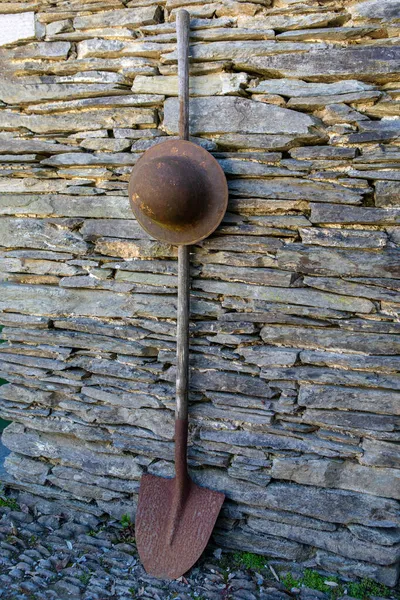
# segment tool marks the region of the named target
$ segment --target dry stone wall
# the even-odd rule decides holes
[[[223,547],[255,551],[279,561],[292,560],[346,576],[368,576],[393,587],[398,577],[400,550],[400,376],[400,254],[399,136],[400,50],[398,43],[400,6],[398,0],[273,0],[200,2],[196,0],[97,0],[90,2],[33,0],[0,3],[0,55],[3,77],[0,87],[0,214],[1,322],[4,326],[0,376],[10,382],[0,388],[0,416],[11,421],[2,438],[11,452],[6,462],[9,483],[22,491],[25,501],[45,509],[51,499],[63,508],[113,514],[133,513],[142,472],[172,475],[176,292],[177,274],[176,249],[149,238],[132,217],[127,198],[128,174],[144,150],[177,134],[178,113],[174,16],[182,5],[192,13],[190,134],[219,160],[230,182],[229,211],[215,235],[192,248],[192,350],[190,461],[192,477],[200,483],[225,492],[227,499],[213,539]]]

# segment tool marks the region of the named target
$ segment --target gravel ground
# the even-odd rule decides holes
[[[303,600],[324,600],[329,598],[324,593],[306,588],[289,591],[276,579],[267,567],[262,574],[253,569],[239,568],[229,568],[229,555],[222,554],[220,550],[209,550],[186,576],[171,582],[153,578],[147,575],[140,563],[133,537],[133,527],[116,522],[102,523],[91,515],[82,515],[69,520],[61,515],[48,515],[34,514],[23,504],[18,510],[4,506],[0,507],[0,596],[2,600],[53,600],[62,599],[85,600],[127,600],[150,598],[156,600],[286,600],[297,597]]]

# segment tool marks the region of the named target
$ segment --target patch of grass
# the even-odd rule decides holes
[[[18,511],[20,510],[20,506],[19,505],[15,499],[2,496],[0,496],[0,507],[7,507],[11,509],[12,510]]]
[[[386,586],[366,578],[358,582],[345,583],[341,582],[338,577],[330,576],[324,576],[317,572],[311,569],[306,569],[302,577],[297,579],[289,572],[281,581],[287,589],[306,587],[326,593],[333,600],[342,596],[346,593],[348,596],[362,600],[368,600],[372,596],[376,596],[388,598],[391,597],[399,598],[400,596]],[[337,583],[337,586],[330,586],[327,582]]]
[[[89,584],[92,574],[91,572],[87,572],[85,573],[81,573],[83,574],[79,576],[79,579],[85,586]]]
[[[119,534],[118,542],[135,543],[135,531],[134,524],[131,519],[131,518],[128,514],[124,514],[121,518],[121,522],[122,530]]]
[[[349,596],[363,600],[368,598],[371,596],[386,597],[390,597],[394,595],[395,597],[399,597],[399,594],[394,593],[391,589],[384,585],[367,578],[365,578],[359,582],[354,582],[347,585],[346,586]]]
[[[264,570],[266,562],[266,557],[256,554],[248,552],[237,552],[233,554],[233,560],[235,564],[240,567],[252,570],[259,571]]]
[[[123,514],[121,518],[121,524],[123,528],[126,528],[131,526],[132,524],[131,517],[127,514]]]

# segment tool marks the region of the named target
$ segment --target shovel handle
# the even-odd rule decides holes
[[[190,25],[190,16],[187,10],[178,10],[176,18],[177,46],[178,62],[178,82],[179,104],[179,135],[181,139],[189,140],[189,47]]]
[[[189,247],[181,245],[178,248],[178,299],[177,322],[177,364],[176,387],[176,420],[187,420],[188,414],[189,353],[189,316],[190,278]],[[181,139],[189,140],[189,52],[190,14],[185,10],[178,10],[176,19],[178,66],[179,106],[179,135]]]

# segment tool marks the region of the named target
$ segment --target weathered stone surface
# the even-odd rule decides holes
[[[54,460],[58,460],[62,465],[76,467],[93,474],[118,477],[124,479],[137,479],[141,474],[141,469],[136,463],[129,459],[114,454],[107,454],[100,451],[96,452],[85,448],[77,447],[74,440],[54,434],[42,433],[27,429],[22,425],[14,423],[3,432],[3,443],[11,450],[32,457],[43,457]]]
[[[395,356],[374,356],[351,354],[317,351],[304,350],[300,352],[300,359],[303,364],[313,364],[322,366],[351,368],[368,371],[396,372],[400,366],[400,358]]]
[[[78,43],[77,47],[78,53],[78,59],[83,59],[93,57],[97,58],[134,57],[141,57],[158,58],[162,52],[167,52],[173,50],[174,45],[142,41],[127,41],[112,39],[111,40],[95,38],[84,40]]]
[[[176,314],[174,298],[164,297],[157,299],[153,297],[150,303],[150,296],[146,294],[132,296],[105,291],[61,288],[45,286],[24,286],[9,284],[3,284],[0,305],[1,310],[17,310],[23,313],[34,314],[38,313],[59,316],[71,314],[86,316],[102,316],[128,317],[134,314],[138,316],[156,316],[173,318]]]
[[[380,2],[377,0],[359,0],[347,8],[352,16],[354,22],[376,22],[388,24],[396,23],[400,21],[399,15],[400,7],[398,0],[393,0],[389,2]]]
[[[341,352],[352,351],[364,353],[367,348],[369,353],[378,355],[395,354],[398,352],[400,341],[397,335],[373,334],[369,333],[349,332],[341,330],[298,327],[272,326],[262,327],[261,336],[264,342],[275,345],[283,345],[291,347],[300,347],[314,349],[327,349]]]
[[[249,27],[260,26],[269,27],[274,30],[279,31],[302,29],[306,27],[322,27],[334,22],[336,24],[343,19],[343,15],[332,12],[317,12],[309,14],[285,14],[269,15],[261,18],[257,16],[256,17],[238,16],[238,22],[240,25]]]
[[[98,27],[111,27],[109,26],[127,27],[134,30],[136,27],[150,25],[159,22],[161,15],[160,7],[156,6],[140,6],[135,8],[106,11],[81,17],[76,17],[73,21],[73,25],[75,29],[92,29]]]
[[[204,291],[227,296],[235,296],[247,298],[252,298],[274,302],[288,302],[292,304],[298,304],[310,306],[318,306],[340,310],[347,310],[357,312],[371,312],[373,309],[373,305],[370,301],[362,299],[350,299],[349,297],[320,293],[312,290],[299,288],[291,289],[268,286],[263,287],[259,286],[247,285],[239,283],[232,283],[205,281],[199,281],[195,282],[195,287]]]
[[[379,582],[392,587],[398,579],[398,565],[385,566],[385,567],[362,561],[357,561],[347,558],[345,562],[337,555],[329,552],[318,550],[316,554],[316,562],[321,568],[340,573],[343,577],[358,578],[370,577]]]
[[[120,95],[121,91],[116,84],[110,83],[56,84],[46,84],[42,83],[38,84],[23,84],[14,82],[6,81],[4,87],[0,92],[0,99],[9,104],[29,104],[33,102],[37,102],[49,100],[58,100],[70,95],[76,98],[84,98],[88,96],[106,96],[112,94]]]
[[[211,75],[192,77],[190,79],[189,88],[191,96],[229,95],[238,94],[247,82],[248,76],[244,73],[233,74],[227,73],[216,73]],[[132,91],[137,94],[163,94],[167,96],[178,96],[178,76],[172,76],[167,77],[161,76],[149,77],[141,76],[137,76],[134,81]]]
[[[232,60],[239,63],[247,64],[246,59],[253,57],[272,55],[286,51],[289,52],[299,52],[308,50],[307,44],[301,43],[282,42],[278,44],[274,41],[226,41],[221,42],[212,42],[204,44],[192,44],[190,50],[192,60],[197,61]],[[175,49],[166,49],[167,53],[163,53],[161,57],[162,62],[167,63],[175,62],[177,59],[177,54]],[[323,43],[315,46],[324,47]]]
[[[235,59],[235,67],[243,70],[250,69],[258,73],[275,77],[301,78],[306,81],[311,81],[333,82],[342,79],[353,79],[357,78],[366,81],[383,82],[396,80],[396,73],[398,72],[400,55],[398,46],[383,46],[359,47],[353,46],[348,48],[325,50],[317,47],[313,52],[285,53],[267,57],[259,56],[245,60],[241,59]]]
[[[306,247],[299,244],[288,245],[286,249],[277,250],[277,266],[284,269],[288,268],[306,274],[315,274],[339,276],[368,276],[372,273],[378,277],[389,277],[400,278],[400,266],[396,250],[389,250],[380,253],[354,250],[343,250]]]
[[[35,219],[22,219],[5,217],[0,220],[0,227],[1,245],[7,247],[17,246],[23,248],[37,248],[50,249],[60,251],[71,251],[79,255],[85,254],[87,249],[87,245],[79,234],[60,227],[53,223]]]
[[[310,219],[312,223],[346,223],[375,224],[379,223],[388,224],[400,224],[400,208],[393,208],[385,209],[365,207],[340,207],[340,210],[336,205],[322,204],[311,204],[311,214]]]
[[[253,94],[264,93],[280,94],[280,95],[297,98],[313,96],[346,95],[352,93],[357,93],[368,91],[374,89],[373,85],[355,80],[348,80],[331,83],[309,83],[296,79],[291,79],[281,78],[279,79],[269,79],[261,81],[256,87],[247,89]]]
[[[288,178],[273,178],[272,180],[254,179],[238,179],[230,180],[229,185],[229,189],[231,194],[244,197],[253,197],[289,200],[304,200],[316,202],[329,202],[341,204],[359,204],[362,198],[361,194],[338,184],[329,183],[286,177]],[[336,208],[338,213],[342,213],[342,206]]]
[[[400,484],[399,477],[391,468],[382,468],[378,469],[346,462],[323,459],[306,459],[278,458],[273,461],[271,473],[275,479],[285,479],[307,485],[315,485],[319,487],[330,488],[334,482],[335,488],[348,489],[358,492],[372,494],[383,497],[399,499],[400,491]],[[357,556],[358,559],[369,560],[365,557]]]
[[[11,49],[8,49],[1,54],[6,58],[12,60],[15,59],[44,59],[52,61],[60,61],[66,58],[71,46],[70,42],[60,42],[39,42],[31,43],[27,46],[17,46]]]
[[[262,506],[281,510],[285,507],[290,507],[290,511],[331,522],[344,524],[351,523],[359,523],[366,526],[379,526],[391,527],[396,526],[399,521],[398,508],[398,503],[393,500],[380,498],[372,495],[364,495],[350,491],[326,489],[318,489],[317,487],[273,482],[264,491],[258,490],[263,502]]]
[[[309,228],[302,228],[299,230],[302,242],[307,245],[314,245],[332,247],[357,248],[381,248],[387,245],[387,235],[383,232],[360,231],[349,229],[345,229],[327,228],[319,227],[315,229],[311,227]]]
[[[17,154],[29,152],[40,154],[56,154],[66,152],[79,152],[81,149],[66,144],[56,143],[45,140],[25,139],[21,140],[17,138],[11,138],[4,139],[0,138],[0,154]]]
[[[347,431],[365,433],[371,434],[373,432],[392,432],[398,429],[400,421],[398,417],[383,415],[372,415],[369,413],[345,411],[308,409],[303,414],[304,421],[310,424],[321,425],[328,427],[336,428],[341,431]]]
[[[115,219],[132,219],[132,212],[129,205],[129,201],[126,196],[110,195],[87,195],[83,197],[64,194],[58,194],[14,193],[10,194],[6,192],[0,195],[0,214],[5,215],[33,215],[46,217],[50,216],[63,217],[85,217],[92,218],[101,217]],[[28,188],[33,186],[28,183],[20,192],[28,192]]]
[[[291,539],[300,543],[310,544],[313,539],[316,546],[325,550],[334,551],[340,546],[342,554],[347,557],[373,562],[384,565],[389,565],[395,563],[398,559],[400,551],[400,546],[396,549],[388,548],[374,544],[369,544],[356,539],[348,531],[326,532],[320,532],[316,537],[314,531],[309,529],[283,524],[278,524],[272,521],[250,518],[248,523],[252,530],[269,535],[283,535],[287,538]]]
[[[311,133],[311,129],[319,122],[312,117],[276,106],[259,103],[255,103],[247,99],[232,97],[219,98],[215,97],[202,97],[192,100],[190,111],[190,128],[192,135],[208,133],[225,133],[229,132],[248,133],[291,134],[304,134]],[[176,98],[167,98],[164,107],[164,126],[168,134],[176,134],[178,130],[178,124],[179,104]]]
[[[36,34],[35,25],[35,14],[33,11],[23,12],[16,14],[0,14],[0,46],[8,45],[17,42],[26,41],[35,38]]]
[[[375,205],[378,207],[396,206],[400,206],[400,197],[399,184],[395,182],[387,181],[375,181]]]
[[[44,133],[84,131],[88,129],[93,129],[112,128],[112,126],[123,127],[129,127],[139,124],[144,124],[151,125],[155,124],[155,115],[154,110],[145,108],[126,108],[116,111],[109,109],[100,110],[95,112],[91,111],[74,114],[66,114],[54,116],[50,115],[29,115],[3,110],[0,113],[0,128],[7,130],[24,128],[37,133]]]
[[[363,454],[360,460],[362,464],[378,467],[390,467],[398,469],[400,465],[400,456],[398,450],[398,444],[367,438],[365,438],[362,445],[363,449]]]

